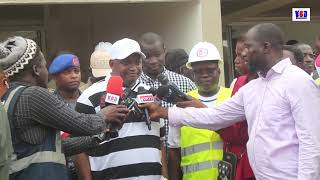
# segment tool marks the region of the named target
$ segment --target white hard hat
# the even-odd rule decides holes
[[[214,61],[223,62],[223,61],[218,50],[213,44],[206,42],[199,42],[193,47],[190,53],[188,61],[186,65],[187,67],[191,69],[191,63],[203,61]]]
[[[109,75],[111,72],[112,71],[109,65],[109,62],[111,58],[110,52],[109,54],[106,50],[100,49],[96,49],[92,54],[90,60],[90,66],[92,70],[92,73],[94,77],[103,77]]]
[[[109,42],[99,42],[95,47],[95,51],[98,50],[110,52],[111,50],[112,44]]]

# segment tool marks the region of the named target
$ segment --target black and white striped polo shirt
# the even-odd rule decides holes
[[[151,126],[153,127],[149,131],[145,122],[141,120],[129,118],[124,124],[119,133],[119,137],[112,139],[96,148],[91,152],[89,157],[92,175],[95,180],[119,179],[126,180],[157,180],[161,179],[161,158],[160,135],[160,122],[152,122]],[[100,99],[106,89],[107,81],[109,78],[107,78],[94,84],[84,91],[79,98],[76,107],[77,112],[92,114],[98,112],[100,109]]]

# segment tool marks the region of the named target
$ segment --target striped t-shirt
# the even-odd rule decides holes
[[[125,122],[119,132],[119,137],[111,139],[89,153],[89,157],[92,175],[94,180],[120,179],[124,180],[157,180],[161,179],[161,169],[160,122],[152,122],[150,131],[145,122],[139,119],[129,118]],[[77,112],[92,114],[100,111],[100,99],[106,89],[107,81],[109,78],[107,78],[94,84],[84,91],[79,98],[76,107]],[[140,86],[146,86],[138,84],[138,88]]]

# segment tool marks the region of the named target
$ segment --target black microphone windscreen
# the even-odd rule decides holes
[[[167,76],[163,74],[159,74],[157,77],[158,81],[163,85],[168,85],[169,81]]]
[[[167,86],[160,86],[157,91],[157,94],[156,94],[158,98],[162,99],[163,98],[167,96],[168,96],[168,95],[170,91],[169,87]]]
[[[153,87],[152,87],[147,91],[150,93],[155,96],[156,94],[157,96],[157,89]]]
[[[144,87],[140,86],[139,88],[138,86],[138,93],[145,92],[146,91]]]

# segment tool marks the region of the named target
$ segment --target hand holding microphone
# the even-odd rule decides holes
[[[123,94],[123,81],[121,77],[119,76],[111,76],[107,84],[106,90],[105,94],[101,97],[100,102],[101,111],[98,113],[102,114],[106,121],[108,122],[105,133],[104,133],[94,136],[97,140],[102,142],[111,138],[115,138],[118,137],[118,133],[119,129],[121,129],[123,121],[124,121],[126,116],[129,111],[130,110],[125,107],[127,106],[122,105],[122,100],[121,98]]]
[[[144,109],[148,109],[148,113],[150,118],[150,120],[158,120],[159,118],[163,118],[168,119],[168,109],[163,107],[160,105],[156,103],[145,103],[147,104],[143,104],[139,105],[139,107]]]
[[[117,121],[122,123],[126,116],[129,111],[129,109],[127,109],[125,105],[122,105],[123,87],[123,79],[119,76],[111,76],[108,82],[106,89],[105,95],[101,97],[101,100],[100,107],[106,107],[107,109],[101,112],[105,111],[107,116],[107,120],[112,121]]]
[[[105,121],[108,123],[115,123],[121,125],[125,119],[125,118],[128,112],[129,114],[129,109],[124,105],[111,105],[104,107],[100,112],[104,117]]]

